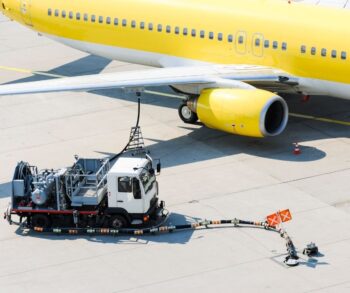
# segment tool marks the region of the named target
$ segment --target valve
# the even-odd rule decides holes
[[[311,242],[311,243],[307,245],[307,247],[303,250],[303,254],[309,256],[309,257],[314,256],[316,256],[319,252],[318,248],[315,243]]]

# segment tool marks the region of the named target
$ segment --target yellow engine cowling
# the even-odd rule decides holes
[[[211,128],[234,134],[246,136],[257,137],[274,136],[280,134],[286,127],[288,120],[288,107],[285,101],[280,97],[272,92],[256,89],[204,89],[199,97],[188,101],[188,105],[192,111],[197,113],[199,119],[207,126]]]

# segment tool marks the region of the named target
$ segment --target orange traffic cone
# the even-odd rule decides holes
[[[294,152],[293,150],[294,155],[300,155],[301,154],[301,150],[298,143],[294,143],[294,147],[295,145],[294,150]]]

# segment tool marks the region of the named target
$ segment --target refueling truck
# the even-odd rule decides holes
[[[147,152],[125,152],[113,161],[109,158],[101,159],[80,158],[76,156],[74,164],[70,167],[56,170],[50,169],[38,170],[37,166],[32,166],[26,162],[20,162],[16,166],[12,182],[11,202],[5,214],[6,219],[11,223],[13,214],[19,216],[19,223],[25,222],[28,228],[39,227],[45,228],[56,227],[96,228],[100,227],[116,229],[150,225],[166,215],[165,203],[158,198],[159,188],[156,175],[160,173],[161,165],[157,163],[155,171],[153,160]]]

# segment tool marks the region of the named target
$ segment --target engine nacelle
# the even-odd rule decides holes
[[[207,126],[211,128],[234,134],[253,137],[276,136],[283,132],[288,122],[288,107],[285,101],[279,96],[273,93],[267,91],[256,89],[222,89],[204,89],[199,97],[188,101],[188,105],[193,112],[197,113],[199,119]]]

